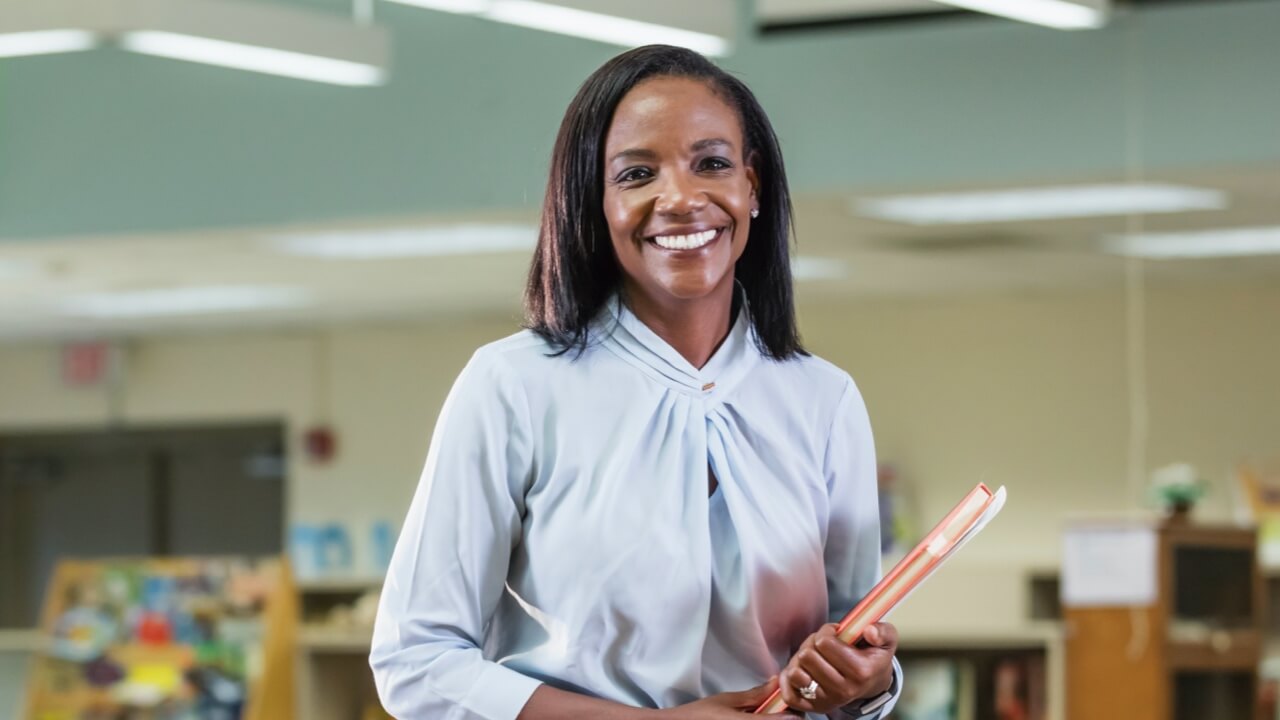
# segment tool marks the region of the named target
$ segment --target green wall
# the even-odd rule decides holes
[[[0,238],[16,239],[373,216],[537,207],[549,149],[561,112],[582,78],[618,50],[611,46],[380,2],[379,19],[395,31],[394,80],[382,89],[341,88],[106,51],[76,55],[0,61]],[[1065,33],[980,17],[768,37],[749,42],[724,62],[756,89],[779,128],[794,184],[802,191],[1122,175],[1125,163],[1126,109],[1140,108],[1141,153],[1151,169],[1251,164],[1280,161],[1280,41],[1280,1],[1224,0],[1217,2],[1158,5],[1119,18],[1103,31]]]

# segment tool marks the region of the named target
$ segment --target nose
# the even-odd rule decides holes
[[[708,201],[706,194],[699,186],[695,178],[680,172],[670,172],[659,180],[654,210],[660,215],[675,216],[685,216],[695,213],[705,207]]]

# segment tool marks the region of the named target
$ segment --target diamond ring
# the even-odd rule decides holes
[[[807,687],[797,689],[799,693],[804,699],[812,701],[816,699],[819,686],[818,682],[814,679]]]

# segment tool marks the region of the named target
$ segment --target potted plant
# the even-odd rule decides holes
[[[1207,491],[1208,483],[1201,477],[1193,466],[1187,463],[1174,463],[1151,472],[1150,489],[1153,499],[1164,509],[1170,522],[1186,522],[1194,505]]]

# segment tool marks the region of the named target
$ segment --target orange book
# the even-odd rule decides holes
[[[1003,507],[1006,494],[1003,486],[993,493],[981,482],[935,526],[916,547],[892,568],[842,620],[837,627],[837,636],[851,646],[860,639],[866,628],[880,621],[903,600],[949,557],[982,529]],[[756,709],[755,714],[781,713],[787,709],[779,690]]]

